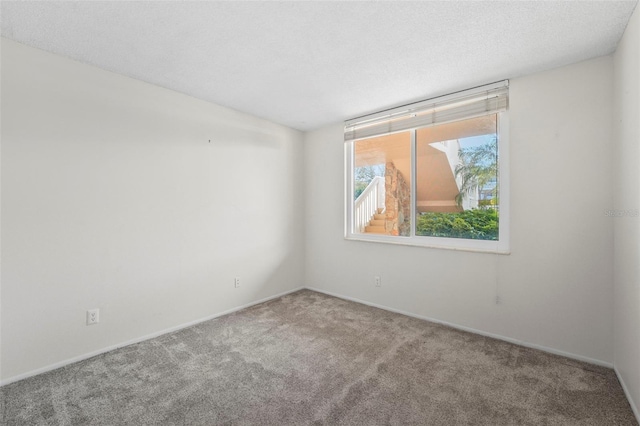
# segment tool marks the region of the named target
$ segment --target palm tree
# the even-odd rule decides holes
[[[456,198],[456,203],[461,207],[464,195],[474,191],[478,188],[482,189],[491,182],[496,180],[498,173],[498,160],[497,137],[493,137],[490,142],[480,146],[460,149],[459,154],[460,162],[455,169],[455,174],[456,178],[461,177],[460,191]],[[495,198],[497,195],[497,184],[492,191]]]

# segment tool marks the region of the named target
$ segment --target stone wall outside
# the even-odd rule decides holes
[[[385,166],[385,200],[386,218],[385,229],[387,234],[394,235],[406,236],[410,235],[411,199],[411,195],[410,186],[400,171],[395,166],[393,162],[387,162]]]

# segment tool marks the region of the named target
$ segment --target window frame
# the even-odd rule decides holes
[[[359,233],[353,232],[354,222],[353,212],[354,206],[353,194],[355,182],[354,176],[355,164],[354,149],[356,141],[368,138],[350,140],[344,143],[345,155],[345,221],[344,238],[349,240],[422,247],[442,249],[503,254],[510,254],[510,206],[509,149],[509,125],[508,110],[484,114],[489,115],[497,114],[498,162],[498,178],[500,202],[499,206],[500,212],[498,227],[499,231],[499,237],[498,241],[424,236],[416,235],[416,189],[417,185],[416,176],[417,172],[416,161],[416,133],[419,128],[412,128],[401,132],[411,131],[411,137],[411,223],[410,236],[400,236]]]

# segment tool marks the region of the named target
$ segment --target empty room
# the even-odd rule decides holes
[[[637,0],[597,1],[0,1],[1,44],[0,49],[0,424],[17,425],[639,425],[640,411],[640,13]]]

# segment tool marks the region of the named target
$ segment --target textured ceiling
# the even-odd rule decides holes
[[[274,121],[303,131],[386,108],[507,78],[512,78],[613,52],[638,1],[442,1],[402,2],[212,2],[95,1],[1,2],[2,36],[93,65]]]

